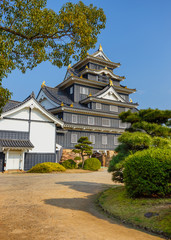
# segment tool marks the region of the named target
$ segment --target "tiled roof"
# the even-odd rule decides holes
[[[2,147],[17,148],[34,148],[33,144],[29,141],[31,140],[18,140],[4,139],[0,139],[0,146]]]
[[[17,101],[11,100],[8,101],[10,102],[7,102],[5,106],[3,108],[3,112],[5,112],[11,109],[12,109],[22,103]]]
[[[73,103],[74,108],[84,109],[88,109],[88,108],[81,104],[76,102],[73,102],[69,97],[66,92],[61,90],[58,88],[53,88],[45,86],[44,88],[43,86],[43,91],[49,99],[60,105],[63,101],[64,105],[70,106]]]

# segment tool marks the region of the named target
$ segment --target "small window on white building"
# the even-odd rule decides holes
[[[102,126],[110,126],[110,119],[104,118],[102,118]]]
[[[125,123],[120,120],[119,121],[119,128],[126,128],[127,127],[126,123]]]
[[[117,112],[118,112],[118,106],[110,105],[110,111]]]
[[[119,138],[118,134],[117,136],[114,136],[114,145],[119,145],[118,136]]]
[[[73,94],[73,87],[74,86],[70,87],[70,94]]]
[[[128,108],[125,108],[125,112],[126,112],[131,109]]]
[[[83,94],[88,95],[88,88],[84,87],[80,87],[80,93]]]
[[[77,134],[71,134],[71,143],[77,143]]]
[[[92,142],[92,144],[95,144],[95,135],[90,135],[90,142]]]
[[[88,125],[94,125],[94,117],[88,117]]]
[[[101,103],[96,103],[96,109],[101,109]]]
[[[102,137],[102,143],[103,145],[107,145],[107,137],[108,136],[104,135]]]
[[[91,106],[89,102],[88,104],[88,108],[91,108]]]
[[[73,113],[72,118],[72,123],[77,123],[77,115],[74,115]]]

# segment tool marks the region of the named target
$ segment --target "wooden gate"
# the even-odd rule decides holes
[[[5,155],[4,153],[0,152],[0,172],[3,172],[4,171],[4,167]]]

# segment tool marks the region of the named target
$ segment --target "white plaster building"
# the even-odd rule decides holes
[[[58,119],[53,115],[46,110],[38,103],[33,94],[23,101],[24,102],[9,101],[4,108],[0,118],[0,171],[7,170],[28,170],[37,163],[49,161],[53,162],[57,162],[57,151],[60,150],[60,146],[56,145],[56,127],[63,127],[63,122]]]

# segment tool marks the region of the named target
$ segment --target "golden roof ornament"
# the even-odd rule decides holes
[[[69,107],[73,107],[73,103],[69,105],[71,106]]]
[[[86,64],[86,69],[88,69],[88,66]]]
[[[42,85],[41,83],[41,88],[45,87],[46,85],[45,86],[45,81],[43,81]]]
[[[90,92],[89,97],[93,95],[91,94]]]
[[[68,67],[69,70],[71,68],[71,64],[69,64]]]
[[[131,98],[130,99],[130,103],[132,103],[133,102]]]
[[[99,47],[99,51],[103,51],[102,46],[100,43]]]
[[[109,83],[110,84],[108,85],[113,86],[113,82],[110,78]]]
[[[80,78],[82,79],[83,77],[81,74]]]
[[[60,106],[62,106],[63,108],[64,104],[62,101]]]
[[[88,51],[87,54],[88,55],[89,55]]]
[[[72,74],[71,72],[71,76],[74,76],[73,72]]]
[[[108,69],[106,65],[105,67],[106,71]]]

